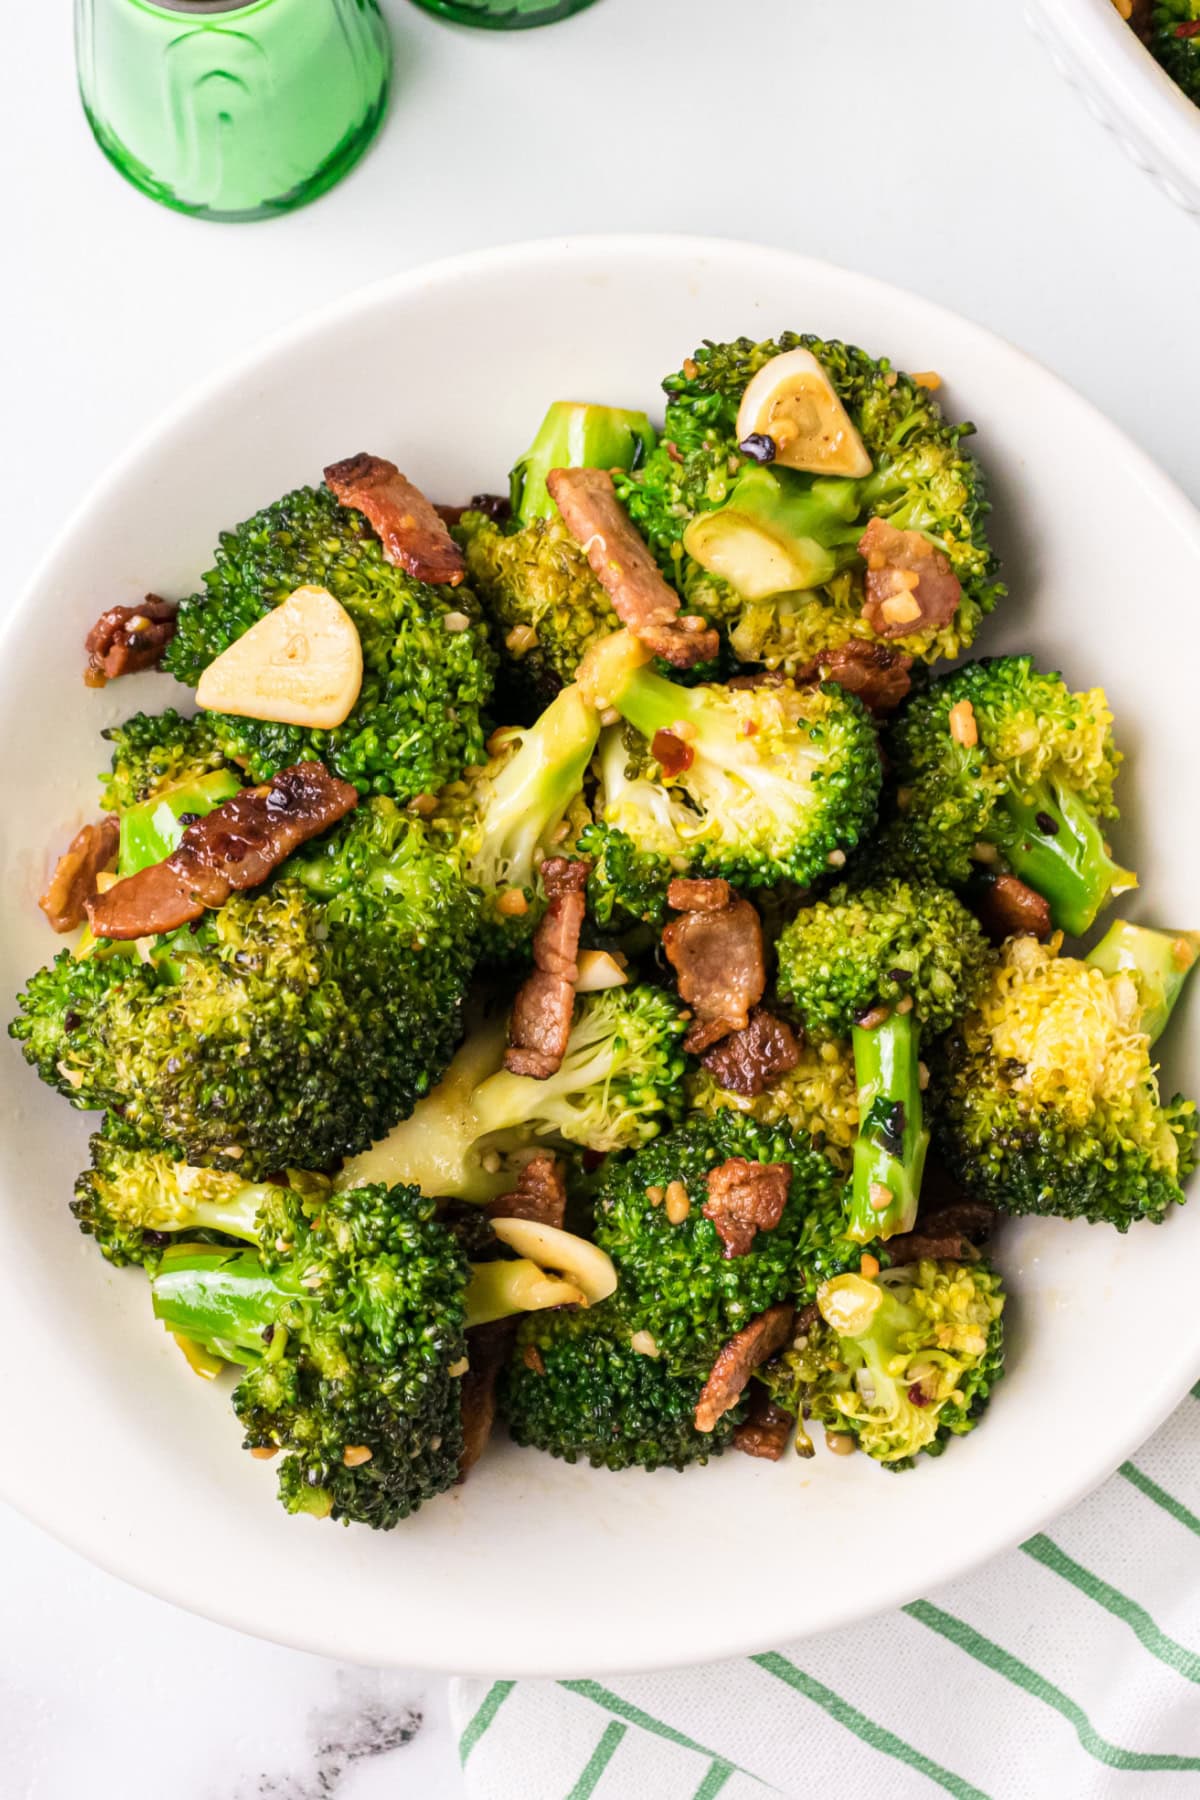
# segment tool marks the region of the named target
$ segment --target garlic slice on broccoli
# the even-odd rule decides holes
[[[584,1296],[587,1304],[595,1304],[609,1297],[617,1288],[617,1274],[611,1258],[595,1244],[570,1232],[534,1220],[512,1217],[493,1218],[491,1222],[496,1236],[519,1256],[528,1258],[542,1268],[553,1271],[575,1285]]]
[[[769,459],[782,467],[819,474],[864,477],[872,472],[872,461],[821,363],[808,350],[800,348],[779,354],[766,363],[749,382],[741,399],[736,427],[738,441],[769,438],[775,450]]]
[[[576,993],[589,993],[629,984],[629,974],[614,955],[606,951],[593,949],[580,952],[577,959],[578,977],[574,985]]]
[[[317,729],[330,729],[343,723],[354,707],[362,685],[363,665],[361,641],[350,615],[326,588],[301,586],[230,645],[202,674],[196,690],[197,703],[203,709]]]

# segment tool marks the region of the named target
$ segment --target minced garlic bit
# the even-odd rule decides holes
[[[486,1173],[491,1174],[498,1173],[502,1165],[500,1153],[493,1148],[484,1152],[480,1158],[481,1166]]]
[[[639,1330],[630,1337],[630,1346],[637,1354],[656,1359],[660,1354],[657,1342],[649,1331]]]
[[[835,868],[840,868],[844,866],[847,860],[845,851],[837,847],[827,855],[827,861],[828,865]]]
[[[460,633],[469,629],[471,622],[468,615],[460,611],[452,611],[445,614],[442,621],[443,627],[448,633]]]
[[[930,1080],[930,1072],[928,1066],[922,1061],[918,1061],[918,1080],[919,1090],[923,1092],[927,1090]]]
[[[511,629],[505,638],[505,646],[517,659],[537,644],[537,634],[534,628],[526,624],[519,624]]]
[[[664,1195],[664,1191],[661,1186],[653,1185],[645,1189],[647,1201],[653,1206],[658,1206],[663,1203]]]
[[[929,371],[913,372],[912,379],[915,384],[935,393],[942,385],[942,377],[935,371]]]
[[[1120,17],[1127,23],[1132,19],[1132,0],[1113,0],[1113,3]]]
[[[615,707],[607,706],[599,714],[601,726],[608,727],[617,724],[621,716]]]
[[[446,1374],[451,1378],[458,1378],[466,1374],[469,1368],[469,1360],[468,1356],[463,1356],[450,1365]]]
[[[869,1200],[871,1208],[879,1213],[886,1210],[893,1200],[892,1190],[885,1184],[880,1182],[871,1182],[869,1189]]]
[[[869,1280],[880,1273],[880,1263],[876,1257],[868,1253],[864,1253],[860,1259],[860,1275]]]
[[[999,853],[996,846],[981,840],[974,844],[970,853],[972,860],[983,865],[993,865],[999,861]]]
[[[437,796],[431,793],[424,793],[415,796],[407,804],[406,810],[420,816],[429,816],[437,810],[438,802]]]
[[[889,624],[910,624],[921,617],[921,607],[910,591],[909,592],[892,596],[883,601],[880,609],[883,617]]]
[[[853,1454],[856,1449],[856,1441],[852,1434],[846,1433],[839,1433],[827,1430],[825,1434],[825,1443],[827,1448],[831,1453],[843,1456]]]
[[[894,1009],[896,1014],[900,1016],[904,1016],[912,1010],[914,1002],[911,995],[904,995],[899,1002],[897,1002]]]
[[[250,1455],[257,1460],[272,1460],[278,1453],[278,1448],[274,1446],[255,1446],[250,1449]]]
[[[497,912],[506,917],[522,917],[528,912],[528,901],[522,889],[509,888],[499,894],[495,903]]]
[[[351,1468],[360,1466],[370,1461],[373,1454],[367,1446],[348,1446],[343,1449],[343,1465]]]
[[[950,709],[948,720],[951,737],[961,746],[968,748],[978,744],[978,728],[971,700],[965,699],[959,701]]]
[[[689,357],[684,359],[682,366],[682,371],[685,377],[689,380],[694,380],[699,372],[699,366],[693,358]]]
[[[682,1181],[676,1179],[671,1182],[666,1189],[664,1210],[671,1225],[678,1225],[685,1221],[690,1212],[691,1205],[687,1190]]]

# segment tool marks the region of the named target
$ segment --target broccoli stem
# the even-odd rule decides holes
[[[855,1242],[866,1243],[910,1230],[915,1220],[929,1133],[924,1125],[919,1063],[919,1034],[911,1012],[900,1014],[893,1009],[884,1021],[872,1027],[855,1026],[852,1036],[861,1121],[853,1155],[853,1175],[847,1233]]]
[[[490,789],[483,799],[479,843],[470,857],[470,873],[485,887],[508,885],[529,890],[535,880],[535,855],[565,816],[581,789],[600,731],[599,717],[575,683],[564,687],[532,727],[520,733],[516,750],[490,780]]]
[[[1075,793],[1050,783],[1041,783],[1023,796],[1010,790],[1003,798],[986,836],[1004,852],[1014,874],[1047,899],[1055,927],[1077,937],[1089,930],[1101,908],[1112,898],[1137,886],[1137,876],[1115,864],[1105,845],[1100,827]]]
[[[241,791],[241,783],[229,770],[217,770],[181,783],[125,810],[121,813],[118,870],[120,877],[126,877],[163,860],[177,848],[184,832],[187,814],[204,817]]]
[[[697,515],[684,532],[683,547],[699,565],[727,581],[747,600],[762,600],[778,594],[822,586],[857,559],[865,485],[851,478],[809,477],[792,472],[751,467],[740,474],[723,506]]]
[[[591,468],[632,470],[641,466],[655,445],[655,434],[645,413],[606,406],[560,401],[550,407],[529,450],[516,463],[510,475],[510,495],[513,518],[518,525],[525,525],[536,519],[557,517],[557,509],[546,487],[546,476],[553,468]]]
[[[1115,923],[1084,960],[1107,975],[1128,972],[1136,982],[1142,1006],[1141,1025],[1152,1043],[1160,1036],[1200,953],[1200,932],[1165,932],[1121,920]]]
[[[263,1333],[274,1324],[286,1299],[296,1297],[265,1271],[257,1254],[198,1244],[170,1245],[151,1283],[153,1313],[170,1332],[183,1335],[230,1362],[251,1366],[262,1360],[269,1347]]]

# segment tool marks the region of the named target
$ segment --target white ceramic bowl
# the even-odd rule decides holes
[[[1189,99],[1149,53],[1109,0],[1027,0],[1027,17],[1047,46],[1059,72],[1075,86],[1094,116],[1114,133],[1133,162],[1153,175],[1170,198],[1189,211],[1200,214],[1200,108]]]
[[[568,1674],[680,1664],[766,1646],[902,1602],[1029,1534],[1103,1478],[1160,1422],[1200,1372],[1200,1211],[1128,1235],[1037,1220],[1007,1230],[1000,1255],[1012,1285],[1010,1369],[984,1429],[911,1474],[893,1478],[862,1456],[765,1465],[735,1454],[688,1474],[599,1473],[498,1444],[467,1483],[388,1536],[285,1517],[274,1499],[274,1472],[243,1454],[225,1394],[194,1379],[150,1314],[141,1276],[110,1271],[75,1229],[66,1206],[89,1124],[41,1086],[6,1043],[0,1178],[7,1352],[0,1487],[20,1508],[98,1563],[173,1601],[255,1633],[344,1658],[483,1672]],[[1141,453],[1056,378],[978,327],[880,283],[782,253],[715,241],[621,238],[538,244],[462,258],[375,287],[291,331],[188,400],[117,465],[75,518],[10,619],[0,662],[0,762],[8,771],[0,990],[7,995],[54,947],[32,902],[53,854],[94,807],[101,725],[170,697],[162,677],[139,676],[96,695],[80,686],[80,638],[102,605],[192,588],[221,528],[360,447],[393,456],[439,499],[497,486],[552,397],[594,397],[654,408],[660,380],[704,337],[807,329],[856,341],[909,367],[942,371],[949,411],[977,419],[1012,594],[982,648],[1030,647],[1081,685],[1106,680],[1129,753],[1121,850],[1147,873],[1138,912],[1173,926],[1196,922],[1200,845],[1181,779],[1196,763],[1192,622],[1200,565],[1200,526],[1190,506]],[[1163,1048],[1173,1082],[1200,1088],[1196,1003]],[[1145,1355],[1145,1319],[1155,1320],[1154,1356]]]

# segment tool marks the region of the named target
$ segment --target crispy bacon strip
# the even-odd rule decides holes
[[[186,829],[177,849],[163,861],[130,876],[87,903],[88,918],[97,937],[122,940],[169,931],[202,916],[205,909],[222,906],[232,892],[259,886],[293,850],[344,817],[359,802],[355,787],[330,774],[320,762],[304,762],[283,771],[266,786],[246,789]]]
[[[819,679],[830,681],[859,696],[872,714],[883,715],[895,710],[907,695],[911,686],[912,656],[884,644],[853,639],[823,655],[794,677],[798,683]]]
[[[880,637],[902,637],[944,626],[952,619],[961,599],[961,586],[946,556],[917,531],[900,530],[876,515],[870,521],[857,546],[867,565],[862,616]]]
[[[341,504],[362,512],[380,539],[385,559],[420,581],[456,586],[465,578],[465,559],[435,507],[391,461],[364,453],[326,467],[323,479]]]
[[[721,1088],[749,1098],[761,1095],[773,1082],[796,1066],[800,1057],[800,1047],[795,1032],[787,1022],[777,1018],[764,1007],[758,1006],[752,1010],[746,1027],[729,1035],[703,1056],[704,1066]]]
[[[87,903],[97,893],[97,875],[114,867],[119,843],[119,825],[116,815],[108,815],[102,821],[82,827],[58,862],[49,886],[38,902],[54,931],[61,934],[76,929],[85,920]]]
[[[610,474],[603,469],[576,468],[551,470],[546,483],[567,528],[585,551],[591,569],[609,597],[621,622],[655,653],[676,667],[688,667],[716,656],[719,636],[696,615],[679,616],[680,597],[667,584],[647,547],[618,500]]]
[[[84,672],[85,685],[102,688],[109,680],[157,666],[163,652],[175,633],[177,607],[152,593],[138,606],[115,606],[102,613],[85,638],[88,662]]]
[[[671,921],[661,934],[664,952],[676,971],[680,997],[693,1011],[695,1019],[684,1041],[684,1048],[697,1055],[722,1038],[747,1026],[751,1009],[761,1000],[766,980],[761,924],[754,906],[735,896],[726,880],[675,880],[668,888],[668,903],[680,910],[680,917]]]
[[[754,1457],[777,1462],[783,1455],[795,1424],[795,1417],[771,1400],[765,1388],[757,1383],[751,1397],[747,1419],[735,1430],[733,1437],[734,1448]]]
[[[564,1225],[567,1199],[565,1180],[561,1164],[549,1151],[542,1151],[533,1157],[521,1167],[516,1188],[487,1206],[486,1211],[492,1218],[515,1218],[527,1220],[561,1229]]]
[[[792,1329],[795,1313],[791,1303],[780,1303],[769,1308],[755,1318],[723,1346],[703,1387],[695,1411],[695,1429],[700,1432],[711,1432],[720,1418],[736,1404],[754,1369],[769,1359],[787,1340]]]
[[[704,1216],[713,1222],[724,1246],[723,1257],[728,1260],[747,1254],[752,1247],[758,1231],[774,1229],[780,1220],[789,1194],[791,1171],[788,1165],[779,1163],[766,1164],[735,1156],[710,1171],[707,1176],[707,1199],[702,1210]]]
[[[543,1080],[558,1071],[565,1053],[572,1020],[579,937],[585,914],[585,889],[591,866],[589,860],[547,859],[540,870],[549,905],[532,941],[534,968],[517,993],[509,1022],[509,1047],[505,1055],[505,1068],[516,1074]]]

